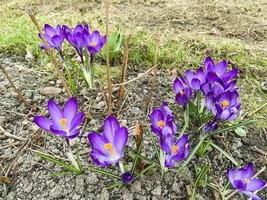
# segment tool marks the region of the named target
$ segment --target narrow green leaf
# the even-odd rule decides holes
[[[42,152],[36,151],[37,155],[41,157],[41,158],[54,163],[67,169],[67,170],[72,171],[78,174],[81,172],[79,171],[74,167],[63,161],[55,158],[53,156]]]
[[[107,190],[113,189],[113,188],[122,186],[123,185],[120,181],[119,183],[113,183],[106,187]]]
[[[197,174],[197,177],[194,185],[196,186],[194,187],[199,187],[207,174],[209,169],[209,166],[208,165],[204,165],[201,169]]]
[[[129,156],[133,157],[137,157],[143,160],[155,165],[159,167],[160,167],[160,164],[144,156],[137,154],[133,152],[129,154],[131,155]]]
[[[135,156],[131,170],[131,174],[134,175],[136,168],[139,158],[138,156]],[[141,143],[138,150],[137,155],[140,155],[141,154],[142,144],[143,143]]]
[[[91,170],[91,171],[99,173],[105,175],[109,176],[116,179],[121,180],[121,177],[108,171],[98,168],[92,167],[93,166],[88,166],[89,170]]]
[[[211,143],[212,146],[219,151],[227,158],[236,166],[239,166],[239,163],[229,154],[221,148],[215,144],[213,143]]]
[[[160,156],[157,145],[156,144],[155,139],[151,131],[149,126],[147,124],[147,131],[148,129],[149,136],[152,142],[154,148],[154,152],[155,150],[159,163],[161,159]]]

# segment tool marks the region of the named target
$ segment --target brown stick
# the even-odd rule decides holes
[[[107,76],[108,92],[108,114],[111,114],[112,110],[112,83],[110,77],[110,72],[109,55],[109,48],[108,44],[109,36],[109,0],[106,0],[106,36],[107,40],[106,45],[106,70]]]
[[[146,111],[152,98],[154,89],[156,85],[157,73],[158,69],[157,71],[157,67],[155,67],[153,70],[153,78],[151,83],[151,87],[149,96],[146,101]],[[154,58],[153,65],[155,66],[157,66],[158,58],[158,42],[156,41],[154,54]]]
[[[24,103],[26,107],[31,108],[31,106],[29,102],[25,99],[18,88],[16,87],[14,82],[9,75],[5,69],[1,64],[0,67],[5,76],[8,80],[12,87],[18,95],[19,99]]]
[[[38,31],[45,46],[45,49],[50,58],[51,61],[54,66],[59,79],[60,79],[63,85],[64,86],[69,97],[72,97],[72,93],[67,85],[67,84],[63,75],[60,70],[60,69],[59,65],[54,56],[51,50],[48,46],[48,44],[44,37],[44,36],[38,23],[34,15],[30,14],[29,15],[37,30]]]
[[[121,70],[121,79],[120,83],[122,84],[125,81],[127,68],[128,60],[128,47],[130,36],[131,35],[126,35],[126,39],[124,49],[123,62]],[[119,105],[122,100],[124,93],[125,89],[124,91],[124,85],[121,85],[119,89]]]

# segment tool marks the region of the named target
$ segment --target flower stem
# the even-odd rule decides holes
[[[119,166],[121,173],[121,174],[125,173],[125,171],[124,166],[122,161],[119,162]]]
[[[77,162],[73,153],[71,149],[70,143],[69,139],[66,138],[66,140],[68,151],[68,157],[70,160],[73,166],[80,172],[81,172],[81,170],[78,163]]]

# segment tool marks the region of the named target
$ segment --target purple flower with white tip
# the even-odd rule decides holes
[[[91,56],[92,56],[99,52],[106,43],[106,36],[101,36],[99,31],[95,31],[91,34],[84,34],[84,39],[85,45],[87,49]]]
[[[245,194],[254,200],[260,200],[262,199],[253,192],[260,190],[266,186],[266,182],[260,179],[252,177],[254,176],[254,168],[252,163],[249,163],[247,167],[244,167],[234,170],[230,168],[227,172],[227,176],[233,187],[239,191]]]
[[[162,150],[166,152],[165,159],[165,167],[170,168],[174,166],[175,162],[183,160],[188,156],[190,152],[189,151],[190,146],[189,143],[189,137],[187,134],[183,134],[176,142],[174,135],[163,138],[161,138],[160,142]]]
[[[103,134],[99,134],[95,132],[93,132],[89,133],[88,138],[89,143],[92,145],[92,151],[90,155],[94,163],[99,166],[106,167],[110,165],[118,163],[123,157],[124,156],[124,152],[123,151],[126,145],[128,138],[128,131],[126,127],[121,126],[115,116],[110,115],[110,116],[105,119],[104,124],[103,130]]]
[[[187,85],[186,84],[181,78],[176,78],[174,82],[173,87],[176,97],[174,98],[176,98],[176,102],[181,105],[184,106],[185,106],[190,99],[192,95],[192,89]]]
[[[162,137],[168,135],[172,135],[176,133],[176,126],[174,122],[174,118],[173,115],[166,102],[162,102],[162,106],[153,110],[149,117],[150,117],[151,123],[151,128],[152,130],[157,136]]]
[[[53,48],[57,49],[62,58],[62,44],[64,40],[64,35],[62,29],[60,25],[58,25],[54,28],[50,25],[49,24],[45,24],[44,27],[44,32],[43,34],[44,38],[48,44],[48,48]],[[45,46],[42,42],[41,47],[43,49],[45,49]],[[38,35],[41,40],[41,36],[39,33]]]
[[[48,109],[51,119],[51,120],[48,118],[44,116],[35,116],[34,118],[34,122],[41,128],[56,135],[64,136],[67,139],[72,139],[78,136],[81,130],[77,127],[83,122],[84,118],[84,113],[78,111],[78,103],[75,97],[71,97],[65,104],[62,110],[57,103],[52,100],[48,100]]]
[[[193,73],[190,69],[186,70],[185,74],[186,78],[186,80],[188,84],[192,89],[196,91],[199,90],[202,84],[205,83],[206,79],[204,70],[201,67],[196,70],[196,73]]]

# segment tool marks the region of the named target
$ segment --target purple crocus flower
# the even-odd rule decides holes
[[[234,170],[230,168],[229,170],[228,168],[227,175],[229,180],[234,188],[245,194],[254,200],[261,200],[261,198],[254,193],[254,192],[259,190],[266,186],[266,182],[262,180],[257,178],[253,178],[254,174],[254,170],[253,165],[252,163],[249,163],[247,167],[244,167]]]
[[[165,159],[165,167],[170,168],[174,166],[175,162],[176,161],[180,161],[185,159],[189,154],[189,147],[190,149],[189,141],[189,137],[187,134],[183,134],[176,142],[174,135],[169,136],[164,138],[161,138],[160,142],[162,150],[166,152]]]
[[[215,93],[210,93],[210,94],[206,96],[206,105],[209,110],[218,118],[222,120],[226,120],[231,121],[237,118],[239,114],[240,106],[239,99],[239,95],[237,91],[236,90],[234,91],[227,91],[220,94],[219,94],[217,98]]]
[[[150,115],[151,124],[151,128],[154,133],[159,137],[162,137],[168,135],[172,135],[176,133],[176,126],[174,122],[174,118],[173,115],[166,102],[162,102],[162,106],[159,108],[154,109]]]
[[[205,83],[206,79],[204,70],[201,67],[197,69],[196,73],[193,73],[190,69],[186,70],[185,74],[186,78],[186,81],[191,88],[196,91],[199,90],[202,84]]]
[[[48,109],[51,119],[51,120],[44,116],[35,116],[34,118],[34,122],[41,128],[56,135],[60,135],[65,137],[67,139],[72,139],[78,136],[81,130],[77,128],[82,122],[84,119],[84,113],[82,112],[78,112],[78,103],[75,97],[71,97],[65,104],[62,110],[57,103],[52,100],[48,100]]]
[[[101,36],[99,31],[95,31],[91,34],[87,33],[88,34],[84,34],[84,43],[87,49],[91,56],[91,57],[93,56],[100,51],[102,47],[106,44],[106,36]]]
[[[181,105],[183,106],[187,105],[186,104],[190,99],[192,95],[192,89],[187,85],[185,83],[182,79],[183,78],[176,78],[173,85],[173,88],[176,95],[176,102]]]
[[[134,177],[130,172],[126,172],[122,174],[121,177],[123,183],[126,184],[131,184],[133,182],[134,178]]]
[[[44,27],[44,31],[43,35],[45,40],[47,41],[48,45],[49,48],[53,48],[57,49],[62,58],[62,44],[64,40],[64,35],[62,29],[60,25],[58,25],[54,28],[50,25],[49,24],[45,24]],[[45,46],[42,42],[41,47],[43,49],[45,49]],[[38,34],[39,38],[41,38],[41,36],[42,35]]]
[[[89,34],[89,28],[87,24],[83,25],[80,24],[76,26],[73,31],[67,26],[65,25],[63,25],[62,29],[63,29],[65,37],[69,44],[74,47],[81,58],[82,63],[83,61],[83,54],[84,40],[84,36],[85,34]]]
[[[92,145],[92,151],[90,155],[95,164],[104,167],[117,163],[122,159],[124,155],[123,151],[128,139],[128,131],[126,127],[121,126],[115,116],[110,115],[110,116],[105,119],[104,124],[103,130],[103,134],[99,134],[94,132],[89,133],[88,138],[89,143]]]

